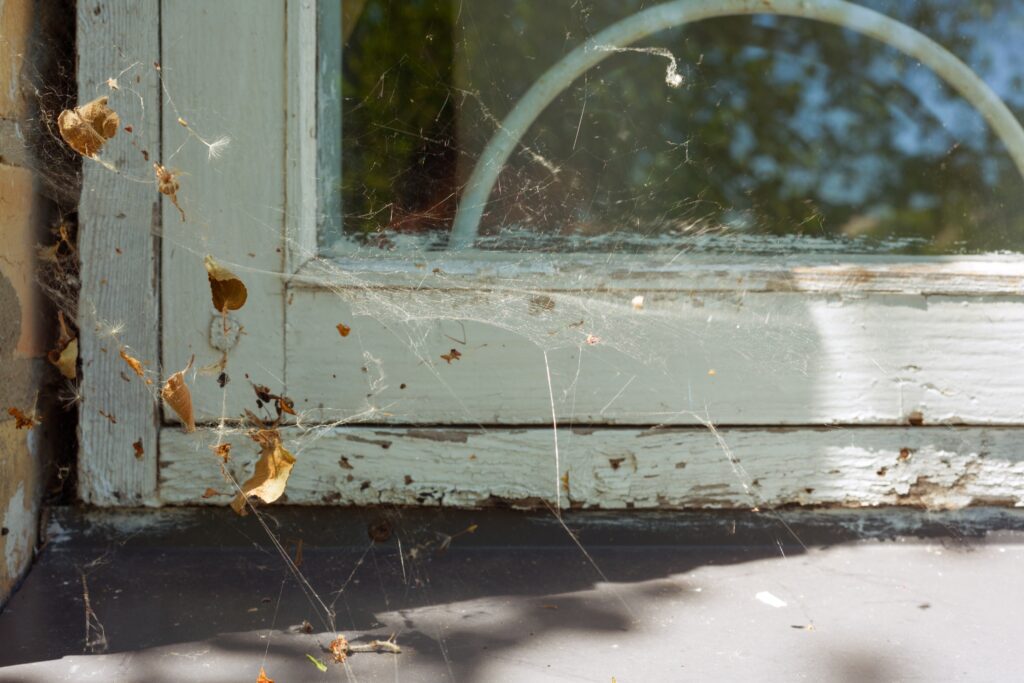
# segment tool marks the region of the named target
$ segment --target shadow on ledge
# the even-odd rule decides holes
[[[498,510],[265,508],[262,516],[308,584],[291,573],[258,519],[218,508],[129,511],[53,510],[49,540],[31,574],[0,618],[0,681],[84,680],[91,676],[117,681],[254,680],[267,652],[267,674],[280,680],[336,680],[343,674],[335,663],[323,674],[305,655],[330,660],[331,622],[354,643],[396,635],[402,655],[356,654],[348,662],[355,680],[592,680],[645,681],[756,675],[762,677],[830,674],[821,680],[852,680],[869,670],[873,679],[913,675],[912,647],[898,654],[877,647],[886,628],[906,628],[924,648],[925,618],[934,621],[944,600],[956,602],[957,576],[975,583],[991,572],[993,591],[1005,572],[1019,572],[1017,551],[1024,536],[1024,515],[1008,510],[973,509],[949,514],[894,510],[849,511],[564,513],[564,525],[551,514]],[[86,591],[96,618],[87,637],[107,644],[103,655],[86,657]],[[1014,603],[1005,589],[991,609]],[[943,639],[932,632],[930,647],[940,647]],[[1007,626],[1007,637],[1023,628]]]

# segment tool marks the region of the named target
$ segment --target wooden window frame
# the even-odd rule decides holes
[[[166,373],[182,366],[210,340],[210,314],[206,302],[178,294],[168,282],[206,281],[198,252],[228,253],[259,281],[242,313],[260,312],[259,328],[240,315],[249,331],[230,352],[230,367],[251,371],[257,383],[283,383],[290,395],[329,395],[327,385],[287,359],[308,357],[312,345],[302,335],[327,297],[332,311],[347,303],[344,291],[373,289],[376,296],[474,296],[476,292],[499,292],[527,274],[533,288],[556,295],[595,288],[626,301],[636,292],[674,306],[718,306],[807,306],[809,321],[843,333],[824,340],[833,360],[869,346],[882,329],[898,340],[927,339],[914,349],[950,359],[969,342],[983,346],[989,338],[1024,339],[1024,256],[932,257],[865,256],[840,265],[830,257],[798,256],[768,266],[754,258],[708,257],[622,259],[614,270],[596,273],[594,257],[550,260],[495,253],[443,254],[427,263],[336,256],[327,268],[317,252],[317,117],[316,2],[219,2],[202,17],[155,1],[102,0],[99,13],[79,8],[79,93],[96,93],[125,54],[164,64],[163,76],[180,109],[213,112],[220,122],[243,122],[227,158],[216,167],[195,163],[183,184],[183,201],[201,203],[228,188],[254,207],[250,216],[215,214],[220,223],[194,251],[195,228],[180,221],[176,210],[143,184],[126,190],[104,170],[86,161],[81,205],[82,299],[91,310],[80,317],[83,371],[79,489],[82,500],[100,505],[223,504],[223,497],[203,498],[205,488],[223,489],[218,469],[205,460],[220,415],[238,413],[251,402],[249,386],[238,376],[226,392],[196,389],[199,435],[183,434],[142,383],[120,381],[120,360],[102,333],[104,321],[129,320],[124,341],[143,359],[161,358]],[[1005,382],[983,397],[978,413],[964,413],[965,397],[952,400],[900,352],[879,360],[893,405],[831,414],[795,413],[791,419],[761,419],[757,407],[771,402],[769,390],[719,411],[676,410],[657,426],[619,421],[575,429],[560,425],[564,457],[555,469],[549,409],[534,378],[520,410],[482,430],[443,406],[412,426],[380,413],[371,424],[331,428],[308,438],[288,488],[287,501],[310,504],[536,504],[539,499],[569,507],[732,507],[765,504],[956,506],[981,502],[1024,504],[1022,455],[1023,407],[1012,405]],[[144,81],[143,100],[164,102],[163,112],[134,127],[151,151],[175,149],[184,134],[154,78]],[[1009,343],[948,371],[967,391],[1012,372],[1015,348]],[[285,84],[285,105],[246,94],[244,86],[226,90],[210,64],[241,63],[266,81]],[[832,407],[854,402],[865,385],[839,378],[823,402]],[[535,372],[541,352],[517,350],[504,372],[524,363]],[[720,395],[743,394],[746,378],[720,378]],[[240,39],[217,35],[218,20],[229,16]],[[111,260],[114,245],[130,245],[133,259]],[[182,35],[199,44],[215,43],[212,54],[197,55]],[[835,299],[850,312],[846,318],[828,318]],[[465,400],[489,408],[500,404],[470,392]],[[894,303],[916,313],[887,317],[885,307]],[[152,171],[136,158],[125,169],[144,176]],[[860,372],[837,361],[825,370]],[[147,455],[139,460],[132,445],[139,440]],[[746,479],[736,477],[735,464],[742,461]],[[648,417],[656,412],[651,404],[638,407]],[[358,273],[358,287],[341,273]],[[117,414],[117,426],[98,413]]]

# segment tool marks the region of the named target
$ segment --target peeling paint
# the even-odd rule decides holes
[[[14,583],[27,566],[31,557],[33,531],[35,524],[31,501],[26,499],[24,483],[19,483],[16,492],[9,500],[1,525],[7,532],[2,538],[6,573],[6,582]]]

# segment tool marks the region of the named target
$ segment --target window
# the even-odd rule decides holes
[[[291,396],[299,413],[285,432],[298,459],[286,496],[299,503],[539,504],[601,508],[905,503],[953,507],[986,500],[1019,503],[1024,495],[1004,473],[1019,468],[1013,429],[1024,417],[1015,378],[1024,377],[1022,279],[1020,72],[1013,35],[1024,15],[1016,3],[773,2],[776,12],[750,13],[746,3],[352,1],[301,1],[162,7],[163,152],[181,170],[183,222],[174,206],[163,206],[161,362],[171,372],[195,357],[194,402],[201,430],[185,435],[169,421],[160,429],[160,470],[151,495],[160,503],[218,503],[219,469],[195,464],[223,427],[255,407],[254,383]],[[206,299],[205,253],[229,264],[248,284],[250,301],[225,324]],[[211,161],[204,146],[186,144],[194,129],[233,137],[225,156]],[[241,477],[250,461],[235,459]]]

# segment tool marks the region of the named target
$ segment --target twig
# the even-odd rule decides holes
[[[348,644],[348,653],[385,652],[395,654],[401,654],[401,648],[394,642],[390,640],[383,641],[381,640],[373,640],[366,644]]]

